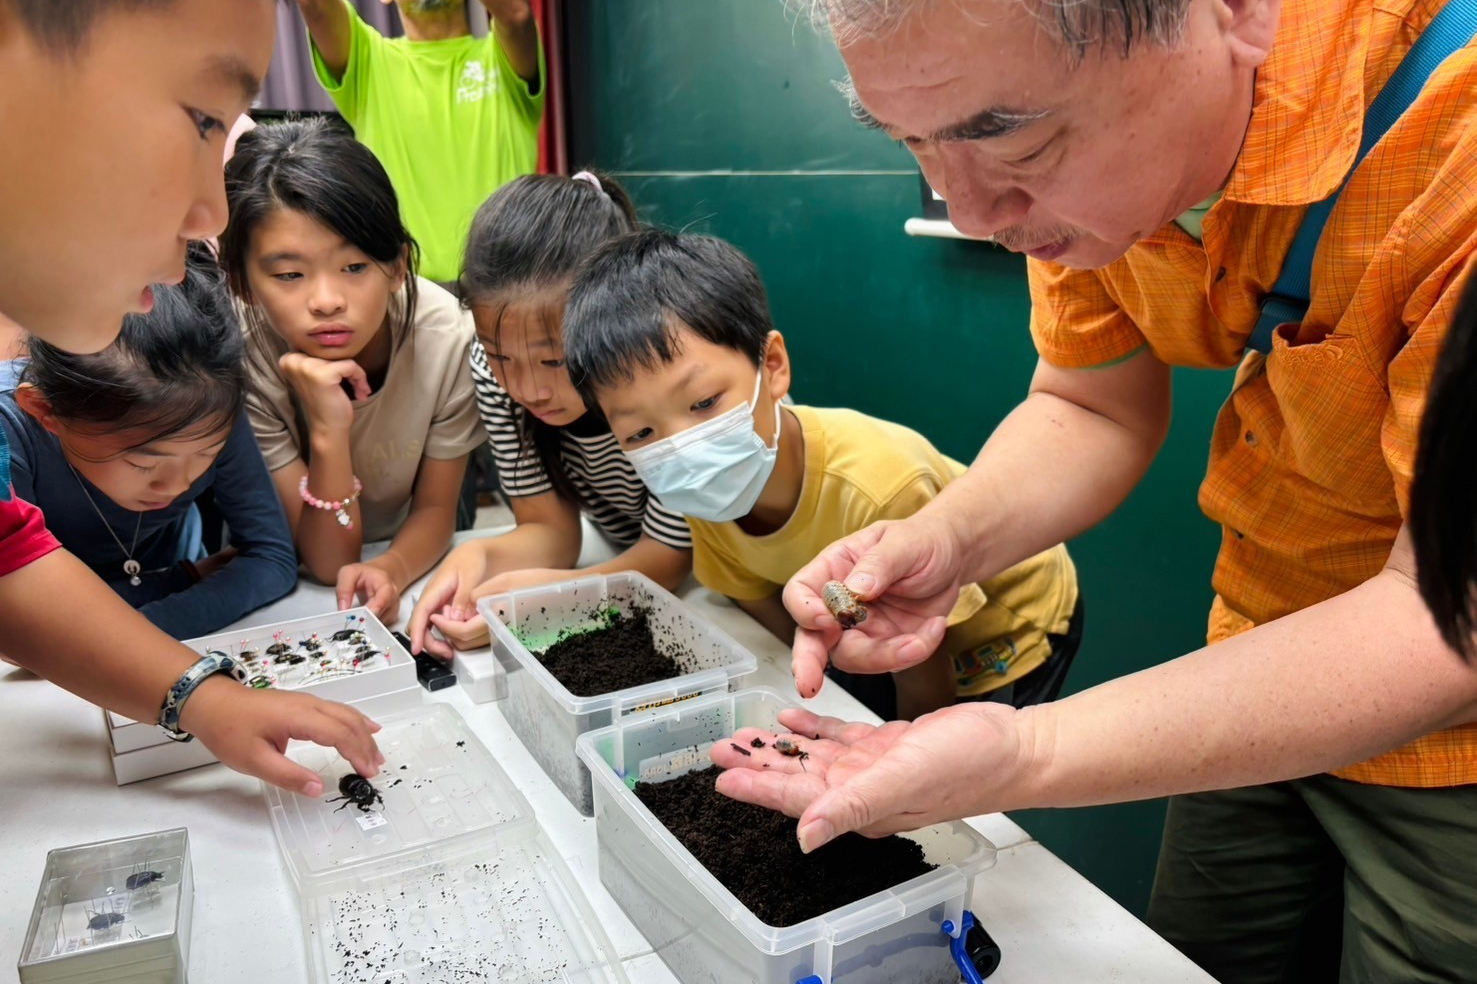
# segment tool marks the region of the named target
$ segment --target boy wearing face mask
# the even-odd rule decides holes
[[[850,410],[782,405],[792,375],[784,340],[774,328],[756,268],[737,248],[710,237],[643,230],[612,242],[595,254],[575,281],[563,322],[568,370],[588,401],[598,403],[640,478],[665,507],[686,515],[692,530],[694,574],[704,586],[726,595],[788,645],[796,627],[780,600],[788,579],[831,542],[880,520],[911,516],[965,469],[939,452],[921,434]],[[1081,639],[1082,613],[1074,566],[1060,544],[981,584],[964,584],[938,651],[918,666],[878,678],[830,672],[880,717],[910,719],[962,699],[998,700],[1018,707],[1055,699]],[[854,632],[877,627],[865,621]]]

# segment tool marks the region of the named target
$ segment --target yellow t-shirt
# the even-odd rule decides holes
[[[774,595],[800,569],[831,543],[882,519],[900,519],[914,514],[965,469],[910,429],[849,410],[788,406],[802,427],[806,466],[799,501],[787,524],[771,534],[751,537],[735,523],[713,523],[689,517],[693,540],[695,577],[706,587],[740,601],[756,601]],[[1005,685],[1037,668],[1049,654],[1048,633],[1065,633],[1077,599],[1076,572],[1065,546],[1058,545],[981,584],[965,585],[950,617],[945,644],[955,663],[959,696],[977,695]]]

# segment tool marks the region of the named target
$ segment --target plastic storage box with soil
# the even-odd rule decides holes
[[[481,599],[478,609],[490,625],[493,651],[505,671],[507,694],[500,708],[514,733],[569,801],[587,817],[594,811],[589,772],[574,750],[577,736],[631,714],[643,713],[707,693],[730,690],[757,667],[754,655],[642,574],[622,573],[535,587]],[[653,668],[662,657],[671,661],[670,667]]]
[[[775,732],[780,711],[796,704],[771,689],[758,688],[731,694],[712,694],[617,722],[578,739],[579,753],[593,775],[600,880],[678,979],[687,984],[885,984],[956,984],[962,975],[953,950],[968,948],[966,909],[979,875],[995,863],[995,849],[989,841],[964,822],[942,823],[901,836],[911,855],[930,870],[918,875],[900,865],[896,873],[905,879],[819,914],[762,908],[764,917],[747,905],[666,826],[631,788],[640,784],[663,785],[709,767],[708,747],[747,726]],[[783,837],[758,830],[729,840],[730,850],[747,850],[737,840],[760,840],[759,875],[743,891],[783,892],[795,824],[784,821]],[[861,867],[875,862],[834,858]],[[733,803],[742,824],[746,807]],[[829,905],[836,899],[818,898],[815,906]],[[678,828],[693,827],[691,817]]]

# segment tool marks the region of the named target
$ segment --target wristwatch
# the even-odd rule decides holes
[[[158,725],[165,735],[175,741],[186,742],[193,740],[194,735],[180,729],[179,722],[185,703],[202,681],[217,673],[228,673],[239,683],[244,683],[246,678],[245,669],[235,658],[223,652],[212,650],[192,665],[169,690],[161,708]]]

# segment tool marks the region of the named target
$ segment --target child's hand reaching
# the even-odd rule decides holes
[[[356,563],[343,566],[338,573],[336,588],[338,607],[341,611],[354,606],[356,598],[387,626],[399,621],[401,589],[387,570],[372,563]]]
[[[426,637],[426,650],[445,659],[450,659],[456,651],[464,651],[482,648],[490,644],[490,633],[487,625],[475,608],[453,613],[449,608],[445,611],[432,613],[429,617],[429,622],[446,641],[442,642],[428,633]]]
[[[230,768],[305,796],[322,796],[323,784],[315,772],[291,761],[283,753],[290,738],[336,748],[356,772],[369,779],[376,775],[385,761],[372,736],[381,727],[353,708],[300,693],[271,690],[253,690],[220,676],[202,682],[185,705],[179,723]]]
[[[473,600],[474,589],[486,578],[487,566],[485,544],[475,541],[460,545],[451,551],[423,590],[410,618],[408,633],[415,653],[425,651],[444,659],[452,658],[454,649],[478,648],[488,642],[487,628],[477,614]],[[435,638],[429,630],[434,625],[449,641]]]
[[[352,422],[353,414],[352,404],[342,385],[348,382],[356,400],[366,399],[371,393],[366,372],[352,359],[329,361],[290,351],[279,359],[279,368],[301,404],[310,426],[335,431],[347,432]]]

